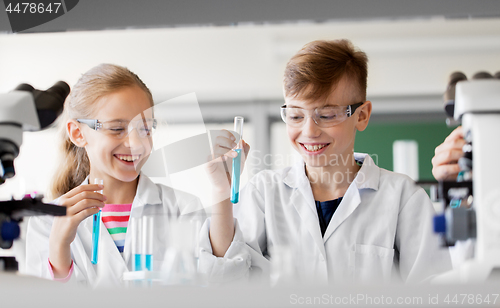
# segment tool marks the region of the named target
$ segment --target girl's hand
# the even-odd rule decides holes
[[[59,201],[59,205],[67,207],[67,216],[55,217],[50,237],[53,240],[63,245],[69,245],[75,239],[77,227],[83,220],[92,215],[98,213],[99,209],[104,207],[105,196],[97,192],[98,190],[102,190],[103,186],[96,184],[90,184],[86,185],[81,185],[77,187],[60,197]]]
[[[238,153],[232,150],[236,148],[235,138],[228,130],[221,130],[220,135],[216,137],[213,147],[213,156],[209,158],[209,162],[206,166],[206,171],[211,181],[215,191],[221,193],[226,193],[229,197],[231,182],[232,160],[233,158],[237,157]],[[243,172],[245,161],[251,147],[244,141],[241,139],[240,146],[243,150],[241,153],[241,172]]]
[[[458,161],[463,155],[462,149],[466,142],[465,143],[462,126],[459,126],[446,138],[444,142],[435,149],[435,155],[432,159],[433,168],[432,173],[437,180],[456,180],[457,176],[460,171],[460,167],[458,165]]]
[[[55,277],[65,277],[70,269],[71,262],[70,245],[75,238],[78,226],[83,220],[92,215],[97,213],[105,204],[106,197],[96,191],[103,189],[103,185],[92,184],[82,185],[77,187],[60,197],[59,201],[59,205],[67,207],[67,212],[66,216],[54,217],[54,219],[49,240],[49,259],[52,265]]]

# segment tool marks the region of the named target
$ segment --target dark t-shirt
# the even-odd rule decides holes
[[[338,207],[342,200],[342,197],[339,198],[334,200],[330,200],[322,202],[318,201],[315,201],[321,230],[322,234],[323,237],[325,233],[328,225],[334,213]]]

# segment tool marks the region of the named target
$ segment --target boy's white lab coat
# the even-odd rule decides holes
[[[99,247],[98,263],[94,266],[91,262],[93,219],[91,215],[79,225],[75,239],[71,244],[71,253],[74,264],[74,269],[69,282],[93,286],[120,286],[125,284],[122,278],[124,272],[132,270],[131,244],[132,234],[127,231],[125,241],[123,258],[102,221],[100,226],[101,232]],[[136,195],[133,201],[130,217],[141,217],[145,215],[154,215],[158,217],[167,217],[179,220],[198,220],[202,223],[206,218],[201,202],[197,197],[170,187],[153,183],[146,175],[140,174]],[[49,239],[53,218],[49,216],[31,217],[28,225],[26,239],[26,273],[49,279],[51,278],[48,267],[49,245]],[[161,269],[167,247],[168,230],[167,225],[155,222],[154,228],[153,257],[153,263],[154,269]],[[82,184],[88,184],[87,178]]]
[[[321,234],[315,202],[309,180],[306,176],[303,162],[279,171],[264,171],[255,176],[241,192],[241,201],[235,205],[235,237],[224,258],[216,258],[212,253],[209,237],[210,219],[202,226],[201,241],[200,270],[209,274],[213,281],[225,282],[251,276],[269,277],[272,265],[286,271],[287,263],[293,264],[286,275],[295,275],[300,282],[331,283],[388,281],[394,278],[407,282],[418,282],[451,269],[451,262],[448,250],[439,247],[438,237],[433,234],[432,223],[434,210],[427,194],[408,177],[379,168],[368,155],[355,153],[356,160],[364,162],[355,180],[349,187],[340,205],[334,214],[323,238]]]

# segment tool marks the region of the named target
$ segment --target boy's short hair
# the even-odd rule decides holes
[[[319,40],[308,43],[296,54],[290,59],[286,66],[284,78],[284,92],[286,97],[295,97],[307,100],[322,98],[327,97],[334,89],[334,88],[344,76],[360,90],[354,95],[363,101],[366,101],[367,73],[367,67],[368,59],[365,53],[356,49],[349,40],[344,39],[332,41]]]

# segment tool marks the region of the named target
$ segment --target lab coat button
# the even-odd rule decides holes
[[[320,255],[320,261],[324,262],[325,260],[324,256],[322,255]]]

